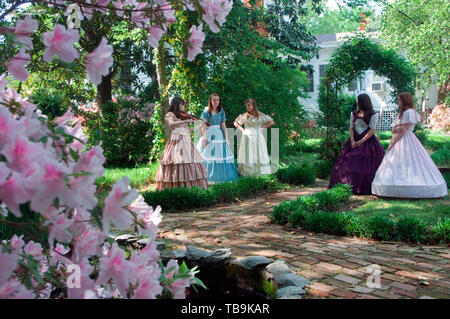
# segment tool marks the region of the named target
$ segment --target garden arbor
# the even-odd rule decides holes
[[[322,122],[326,128],[326,137],[322,149],[322,159],[334,161],[337,157],[341,147],[337,140],[337,135],[339,128],[339,122],[344,117],[348,119],[348,111],[343,106],[345,99],[341,90],[353,80],[361,76],[365,70],[371,69],[379,75],[388,78],[387,82],[393,89],[391,93],[392,98],[396,100],[399,93],[404,92],[410,92],[413,97],[416,72],[413,66],[403,57],[393,50],[384,48],[378,43],[372,41],[364,36],[357,36],[347,40],[335,51],[331,58],[324,78],[321,83],[319,97],[319,107],[322,113]]]

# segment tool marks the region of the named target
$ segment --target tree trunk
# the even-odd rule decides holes
[[[111,73],[106,76],[102,76],[102,81],[97,87],[97,102],[99,106],[107,102],[112,100],[112,85],[111,81],[112,75]]]
[[[169,101],[168,96],[166,90],[168,86],[169,82],[167,77],[166,60],[166,52],[164,46],[164,44],[160,44],[156,50],[156,60],[157,70],[158,84],[160,100],[160,124],[163,129],[164,135],[164,140],[167,141],[170,139],[170,129],[164,120],[164,118],[169,108]]]

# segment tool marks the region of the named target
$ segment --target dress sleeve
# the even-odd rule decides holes
[[[350,115],[350,129],[354,129],[354,117],[352,112]]]
[[[418,122],[419,121],[419,117],[416,111],[411,109],[408,110],[404,112],[401,120],[401,124],[410,124],[408,123],[414,124]]]
[[[174,113],[170,112],[169,112],[165,115],[165,119],[169,126],[171,127],[176,124],[176,119],[177,119]]]
[[[221,122],[225,122],[226,120],[225,112],[222,108],[221,115]]]
[[[199,118],[205,120],[207,123],[209,119],[209,114],[207,110],[205,109],[202,113],[201,117]]]
[[[266,114],[265,117],[265,123],[267,123],[271,121],[273,121],[273,120],[270,116]]]
[[[241,114],[234,120],[238,123],[238,124],[242,126],[246,121],[245,120],[244,116]]]
[[[376,112],[371,118],[369,123],[369,127],[372,129],[376,130],[378,121],[378,115]]]

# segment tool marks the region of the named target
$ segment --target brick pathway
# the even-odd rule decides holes
[[[450,299],[450,248],[441,246],[425,246],[409,245],[397,242],[381,242],[313,233],[271,223],[269,218],[273,206],[284,200],[294,199],[301,195],[306,195],[325,189],[325,181],[320,181],[316,187],[291,190],[267,195],[244,201],[238,204],[226,205],[205,211],[165,214],[160,227],[159,237],[167,241],[170,247],[184,249],[187,244],[210,250],[227,247],[231,248],[235,257],[242,257],[256,255],[285,260],[293,271],[311,280],[311,284],[306,287],[308,293],[305,298],[359,298],[364,299],[387,298],[443,298]],[[381,268],[381,289],[368,288],[366,281],[369,275],[366,271],[367,265],[376,264]]]

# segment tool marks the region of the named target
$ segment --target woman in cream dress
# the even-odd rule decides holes
[[[238,153],[238,170],[241,175],[246,176],[255,176],[271,174],[271,167],[267,149],[267,144],[262,132],[264,128],[269,128],[274,125],[273,118],[258,111],[255,99],[250,98],[245,103],[247,112],[238,116],[234,122],[235,127],[236,127],[242,131],[242,136]]]
[[[386,155],[378,169],[372,184],[372,193],[379,196],[403,198],[433,198],[442,197],[447,195],[447,185],[442,175],[431,158],[413,132],[414,127],[418,123],[420,119],[419,115],[414,108],[413,100],[410,94],[406,92],[399,94],[398,104],[399,108],[399,115],[393,123],[393,136]]]

